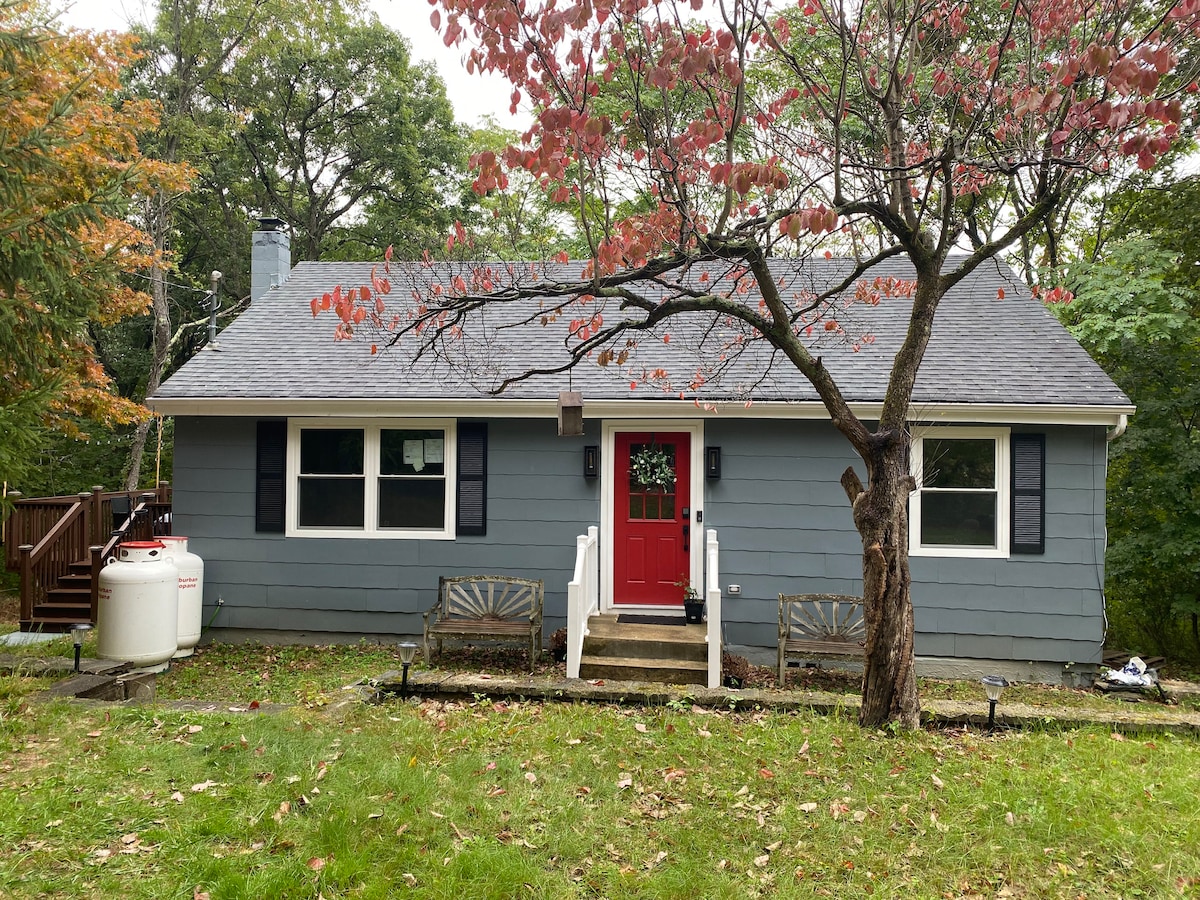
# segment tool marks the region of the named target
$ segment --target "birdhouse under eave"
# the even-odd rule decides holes
[[[560,393],[558,403],[558,436],[578,436],[583,434],[583,401],[581,392],[565,391]]]

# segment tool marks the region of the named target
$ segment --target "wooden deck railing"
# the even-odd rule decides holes
[[[35,607],[70,569],[71,564],[88,561],[92,571],[91,600],[93,622],[95,618],[99,571],[117,544],[124,540],[147,540],[157,535],[171,533],[171,495],[169,483],[162,482],[154,492],[106,492],[100,487],[73,497],[15,499],[11,516],[4,522],[4,548],[6,568],[20,572],[20,614],[22,623],[31,620]]]

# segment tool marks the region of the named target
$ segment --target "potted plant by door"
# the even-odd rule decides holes
[[[702,623],[704,614],[704,602],[696,589],[692,585],[688,576],[681,576],[681,580],[675,583],[683,592],[685,618],[686,622],[694,624]]]

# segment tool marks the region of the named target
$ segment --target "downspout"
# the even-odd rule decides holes
[[[1127,414],[1120,414],[1118,423],[1106,431],[1106,443],[1110,443],[1119,438],[1126,432],[1128,424],[1128,418]]]
[[[1106,505],[1107,503],[1107,480],[1108,460],[1107,445],[1118,439],[1126,432],[1128,425],[1128,414],[1120,414],[1117,424],[1106,431],[1106,449],[1102,474],[1105,491]],[[1104,589],[1103,577],[1100,581],[1100,590],[1102,601],[1102,644],[1106,642],[1109,623],[1107,612],[1107,599]],[[1104,537],[1104,550],[1106,555],[1108,543],[1107,515],[1105,516]]]

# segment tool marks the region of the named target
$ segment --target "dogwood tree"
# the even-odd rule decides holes
[[[518,145],[474,157],[476,192],[505,191],[510,171],[535,176],[554,202],[572,201],[590,258],[577,267],[547,267],[533,279],[530,267],[464,265],[452,274],[432,265],[421,289],[392,292],[386,264],[369,284],[313,301],[336,310],[341,338],[371,327],[397,340],[418,334],[428,348],[468,332],[472,314],[499,304],[541,297],[544,323],[567,331],[567,355],[560,366],[622,363],[643,335],[676,315],[737,323],[756,340],[767,343],[806,376],[865,466],[865,484],[851,468],[842,477],[861,539],[867,641],[860,723],[917,725],[906,501],[913,484],[908,468],[910,400],[942,296],[967,275],[1038,229],[1064,198],[1126,166],[1150,167],[1178,138],[1190,92],[1195,41],[1200,35],[1200,0],[786,0],[433,0],[431,20],[448,45],[462,45],[468,71],[499,72],[513,82],[512,106],[529,103],[536,117]],[[847,295],[866,302],[911,302],[908,331],[893,360],[881,413],[872,425],[858,418],[812,345],[812,335],[843,331],[837,317]],[[845,279],[803,291],[781,282],[770,256],[844,255],[853,261]],[[872,268],[897,256],[906,259],[912,275],[902,283],[875,280]],[[470,237],[460,229],[448,242],[449,249]],[[597,302],[617,314],[597,315]]]

